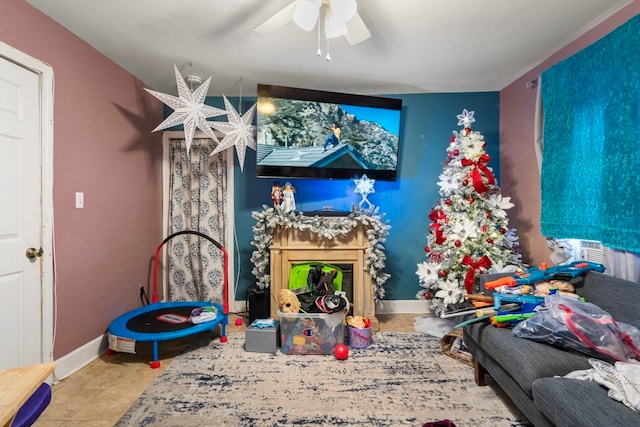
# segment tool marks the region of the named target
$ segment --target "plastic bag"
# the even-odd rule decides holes
[[[614,360],[632,362],[640,359],[640,331],[631,325],[615,321],[611,315],[594,304],[559,295],[551,295],[544,300],[547,311],[541,312],[517,324],[513,329],[513,334],[519,337],[548,343],[561,348],[577,350],[591,356],[601,358],[605,356]]]

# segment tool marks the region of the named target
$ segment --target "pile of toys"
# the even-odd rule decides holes
[[[278,294],[278,302],[281,312],[286,313],[334,313],[343,311],[348,305],[347,300],[336,292],[336,287],[333,282],[339,274],[338,270],[323,271],[326,264],[317,263],[319,264],[309,265],[305,286],[294,289],[281,289]]]
[[[617,361],[637,363],[640,359],[640,330],[631,325],[617,321],[607,312],[596,305],[584,300],[577,295],[571,282],[588,272],[593,271],[603,273],[605,269],[604,265],[587,261],[578,261],[549,268],[544,265],[532,268],[524,272],[484,283],[485,289],[494,291],[492,296],[480,294],[468,295],[469,299],[483,300],[480,304],[490,304],[488,308],[482,307],[473,311],[471,318],[457,325],[457,328],[488,319],[496,327],[514,326],[512,332],[514,336],[547,343],[561,348],[574,350],[599,358],[604,357]]]
[[[306,286],[294,289],[281,289],[278,293],[278,300],[281,331],[281,351],[286,354],[331,354],[336,346],[344,342],[344,323],[349,304],[345,297],[336,292],[334,281],[338,274],[337,270],[324,271],[325,264],[318,263],[310,265],[306,279]]]
[[[501,278],[485,283],[485,289],[493,291],[493,295],[477,294],[466,295],[467,303],[462,306],[467,307],[466,311],[455,306],[444,317],[471,315],[472,317],[458,324],[455,328],[460,328],[472,323],[488,320],[496,327],[502,327],[516,324],[521,321],[529,318],[545,309],[545,298],[550,295],[559,294],[564,296],[579,299],[571,281],[591,271],[604,272],[605,266],[601,264],[588,261],[577,261],[572,263],[550,267],[543,263],[538,267],[533,267],[523,272]]]
[[[347,316],[346,319],[347,326],[359,329],[363,329],[370,328],[372,323],[371,322],[370,318],[363,316]]]

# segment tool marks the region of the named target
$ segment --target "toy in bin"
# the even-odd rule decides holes
[[[328,355],[333,353],[334,346],[344,342],[344,322],[346,310],[330,314],[322,313],[287,313],[279,312],[280,323],[281,327],[281,351],[286,354],[298,354]]]
[[[371,321],[369,318],[361,316],[347,316],[346,321],[348,327],[349,345],[353,348],[366,348],[370,345],[372,337]]]
[[[279,315],[281,328],[281,351],[286,354],[331,354],[336,345],[344,342],[344,322],[348,307],[348,302],[341,296],[332,294],[331,289],[324,287],[298,294],[289,289],[281,289],[278,294]]]

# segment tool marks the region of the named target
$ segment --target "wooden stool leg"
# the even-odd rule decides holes
[[[486,385],[485,380],[486,369],[476,360],[474,360],[475,381],[478,386],[484,386]]]

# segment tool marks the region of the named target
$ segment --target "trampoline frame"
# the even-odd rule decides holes
[[[150,363],[152,368],[160,368],[158,342],[171,340],[188,336],[207,331],[213,331],[221,324],[221,333],[220,342],[227,343],[226,328],[228,321],[229,308],[228,297],[228,252],[219,242],[200,232],[191,230],[182,230],[167,236],[157,248],[155,254],[153,277],[152,303],[126,313],[115,319],[109,326],[108,333],[114,336],[137,341],[152,343],[153,359]],[[160,254],[163,246],[175,237],[185,234],[197,235],[209,241],[222,251],[224,260],[223,301],[222,305],[216,302],[198,301],[159,302],[157,276]],[[213,306],[217,309],[216,319],[198,324],[194,324],[187,328],[171,331],[153,333],[132,331],[127,328],[127,323],[135,317],[165,308],[179,307],[194,306],[200,307]],[[115,354],[116,350],[108,348],[107,354]]]

